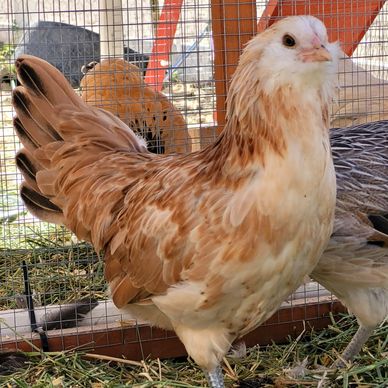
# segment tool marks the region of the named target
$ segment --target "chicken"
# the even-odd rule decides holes
[[[336,188],[328,131],[328,109],[334,89],[339,51],[337,43],[328,43],[325,26],[315,17],[299,16],[284,19],[251,40],[244,50],[230,86],[227,104],[227,123],[217,141],[200,151],[189,154],[156,155],[146,151],[146,143],[109,112],[86,105],[73,91],[59,72],[44,61],[30,56],[18,57],[15,68],[22,85],[13,91],[13,105],[16,111],[14,128],[24,147],[15,158],[24,178],[20,191],[27,208],[42,220],[64,224],[81,239],[91,241],[97,251],[104,250],[105,274],[113,301],[117,307],[155,326],[175,330],[189,354],[204,371],[212,387],[224,387],[220,363],[233,341],[251,331],[272,315],[283,301],[314,268],[331,235],[334,216]]]
[[[337,207],[333,234],[327,248],[311,276],[338,297],[356,316],[360,325],[359,329],[339,360],[334,365],[340,367],[354,358],[373,331],[388,315],[388,121],[380,121],[351,127],[332,129],[331,142],[337,177]]]
[[[118,117],[135,132],[146,139],[149,151],[156,153],[169,153],[176,152],[183,153],[191,151],[191,142],[185,121],[182,115],[169,101],[165,95],[152,89],[146,85],[142,77],[140,69],[136,66],[122,59],[113,58],[101,61],[101,63],[87,66],[88,70],[81,81],[82,99],[89,104],[109,111]]]

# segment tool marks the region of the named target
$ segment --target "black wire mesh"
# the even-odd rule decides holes
[[[12,129],[11,89],[16,85],[13,66],[13,58],[22,53],[29,53],[44,58],[61,70],[78,93],[83,74],[82,67],[92,62],[115,56],[122,58],[138,66],[142,75],[154,90],[160,90],[182,114],[187,124],[188,141],[193,151],[215,139],[217,119],[216,96],[216,81],[214,61],[215,51],[211,2],[207,0],[164,1],[146,0],[105,1],[99,0],[68,1],[28,0],[0,0],[0,110],[1,132],[0,140],[1,184],[0,217],[0,315],[6,322],[0,322],[0,333],[3,339],[15,336],[14,332],[29,332],[29,324],[25,314],[26,304],[21,264],[26,259],[33,297],[39,320],[43,318],[52,305],[62,305],[84,298],[101,301],[107,298],[103,272],[103,262],[88,244],[79,241],[63,227],[57,227],[37,220],[27,212],[18,195],[18,187],[22,179],[15,166],[14,157],[20,145]],[[388,113],[386,100],[387,88],[387,6],[383,6],[371,25],[360,26],[367,31],[352,55],[352,60],[346,59],[341,62],[339,80],[339,96],[332,108],[332,126],[342,126],[385,118]],[[316,283],[307,283],[286,303],[285,307],[329,300],[331,296]],[[342,20],[355,17],[351,11],[339,13],[332,0],[302,1],[306,14],[316,5],[321,12],[316,16],[335,18],[340,26]],[[110,302],[99,304],[89,320],[78,324],[102,324],[107,327],[121,318]],[[163,37],[164,32],[158,29],[164,11],[168,17],[166,24],[170,29],[177,12],[176,31],[169,39]],[[256,10],[258,19],[273,5],[273,1],[256,1]],[[155,42],[159,40],[172,47],[166,49],[167,57],[154,55]],[[352,3],[360,5],[363,1],[344,0],[350,11]],[[355,42],[342,42],[345,48]],[[156,76],[162,67],[163,77]],[[269,21],[270,14],[260,20]],[[156,62],[157,68],[149,67]],[[277,15],[282,16],[282,8]]]
[[[77,326],[90,324],[108,326],[119,319],[119,315],[110,302],[102,303],[107,299],[105,282],[103,278],[103,262],[88,244],[79,241],[67,229],[39,221],[26,211],[18,193],[21,177],[15,167],[14,158],[20,144],[12,129],[11,89],[17,85],[13,69],[13,59],[23,53],[39,56],[57,67],[66,77],[77,92],[81,94],[80,82],[84,76],[82,68],[92,62],[115,56],[124,59],[140,68],[142,76],[148,76],[146,71],[152,56],[155,41],[162,40],[168,45],[172,43],[167,53],[167,60],[156,62],[157,66],[165,69],[165,75],[149,83],[154,90],[160,90],[184,116],[193,150],[200,147],[200,126],[214,125],[215,101],[213,71],[213,53],[211,31],[210,4],[206,1],[188,0],[178,9],[179,2],[173,1],[164,8],[163,2],[153,1],[61,1],[5,1],[0,15],[2,47],[1,68],[1,159],[0,316],[6,321],[0,323],[0,333],[3,340],[16,339],[19,334],[31,333],[21,265],[25,259],[28,267],[28,275],[38,322],[62,320],[51,326],[61,330],[68,326],[58,314],[58,307],[66,309],[66,304],[89,297],[91,306],[95,307],[94,300],[100,300],[99,305],[88,319],[78,319]],[[178,15],[175,35],[164,38],[163,31],[158,31],[158,20],[164,13],[169,20],[172,11]],[[104,103],[107,109],[115,109],[115,104],[107,99]],[[104,87],[116,89],[117,85],[108,84]],[[148,68],[150,77],[153,69]]]

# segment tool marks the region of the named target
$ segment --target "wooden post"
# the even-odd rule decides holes
[[[214,45],[215,84],[217,100],[217,114],[218,132],[221,131],[225,123],[225,102],[230,79],[237,65],[242,48],[246,42],[250,40],[256,33],[257,27],[256,2],[251,0],[246,1],[232,0],[212,0],[211,6],[212,14],[212,26]]]
[[[122,6],[122,0],[103,0],[103,8],[100,15],[101,19],[100,32],[100,54],[102,59],[109,57],[123,58],[124,50]]]
[[[342,48],[346,54],[350,56],[355,50],[383,6],[386,0],[345,0],[317,1],[295,0],[270,0],[267,5],[265,10],[258,23],[258,31],[262,31],[268,26],[272,24],[279,18],[292,15],[302,15],[307,14],[316,16],[324,22],[327,27],[330,41],[340,41]]]

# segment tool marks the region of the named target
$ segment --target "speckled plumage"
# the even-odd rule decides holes
[[[174,329],[192,357],[221,386],[217,366],[233,341],[256,327],[276,311],[280,304],[315,266],[331,234],[335,204],[335,175],[331,156],[327,122],[338,54],[337,45],[327,43],[326,27],[314,17],[294,17],[283,20],[251,40],[242,54],[229,91],[227,113],[228,121],[218,140],[201,151],[183,155],[156,155],[146,151],[144,143],[118,119],[108,112],[87,105],[77,97],[57,70],[37,58],[24,56],[17,60],[16,69],[22,85],[13,92],[13,104],[17,113],[15,129],[25,148],[16,157],[25,180],[20,193],[28,208],[40,218],[64,224],[76,233],[79,238],[91,241],[97,250],[105,250],[105,274],[115,304],[154,325]],[[294,35],[295,46],[286,48],[283,37],[288,34]]]
[[[388,314],[388,121],[379,121],[350,127],[331,129],[332,149],[337,178],[337,204],[334,230],[328,246],[311,276],[335,294],[356,316],[361,326],[373,330]],[[355,354],[343,358],[348,362]]]

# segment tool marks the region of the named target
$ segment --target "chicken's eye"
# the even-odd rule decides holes
[[[283,36],[283,45],[287,47],[294,47],[296,44],[295,39],[291,36],[287,34]]]

